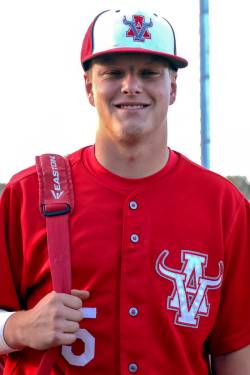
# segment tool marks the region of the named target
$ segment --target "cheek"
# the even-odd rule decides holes
[[[164,107],[169,104],[170,99],[170,95],[171,87],[170,82],[166,80],[162,80],[155,83],[149,87],[148,94],[152,96],[155,100],[157,102],[164,106]]]
[[[93,97],[94,105],[99,116],[99,117],[106,118],[110,116],[111,109],[110,108],[110,103],[109,99],[106,94],[102,90],[98,89],[99,90],[94,90],[93,95]]]
[[[92,105],[97,108],[100,106],[103,101],[102,97],[102,93],[100,91],[97,87],[98,86],[93,86],[91,92],[89,92],[88,98],[91,105]]]
[[[169,106],[170,102],[170,91],[165,87],[163,88],[159,88],[157,95],[158,95],[158,101],[163,111]]]
[[[170,93],[166,87],[167,86],[163,87],[164,88],[159,87],[156,99],[157,103],[156,104],[156,110],[154,113],[154,114],[159,122],[160,124],[161,122],[166,120],[168,113],[169,106],[171,103]]]
[[[105,108],[103,107],[110,108],[114,99],[114,97],[113,90],[103,85],[104,86],[97,86],[93,88],[93,99],[95,103],[96,107],[100,107]]]

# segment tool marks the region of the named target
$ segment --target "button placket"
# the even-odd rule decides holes
[[[144,255],[145,251],[144,246],[144,238],[145,234],[144,225],[144,209],[141,199],[138,199],[133,196],[131,194],[124,207],[124,235],[122,265],[122,269],[125,271],[122,275],[122,285],[123,297],[121,301],[121,315],[123,319],[121,323],[121,367],[125,373],[135,374],[139,373],[139,366],[136,360],[140,354],[140,348],[137,344],[132,351],[133,342],[129,342],[129,338],[132,338],[134,334],[134,330],[138,331],[139,329],[135,327],[136,322],[143,326],[143,316],[141,316],[141,307],[139,303],[137,306],[138,296],[140,301],[140,296],[141,292],[135,292],[133,279],[135,278],[135,274],[134,270],[137,269],[136,264],[140,263],[144,264]],[[144,273],[144,271],[139,271],[139,273]]]

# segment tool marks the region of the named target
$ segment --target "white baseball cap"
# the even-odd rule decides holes
[[[170,23],[164,18],[157,14],[139,10],[131,11],[121,10],[107,10],[97,15],[89,27],[85,35],[82,46],[81,55],[81,61],[84,71],[88,69],[90,61],[95,57],[109,54],[120,53],[141,53],[161,56],[167,60],[174,69],[187,67],[188,63],[184,58],[177,56],[176,51],[176,43],[174,31]]]

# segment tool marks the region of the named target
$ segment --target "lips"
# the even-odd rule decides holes
[[[116,106],[114,107],[120,108],[118,109],[131,110],[140,110],[148,107],[149,105],[150,104],[142,103],[119,103],[114,105]]]

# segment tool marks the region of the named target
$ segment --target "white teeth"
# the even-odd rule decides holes
[[[120,105],[121,110],[122,109],[126,109],[130,110],[131,108],[131,110],[136,109],[142,109],[145,107],[142,105]]]

